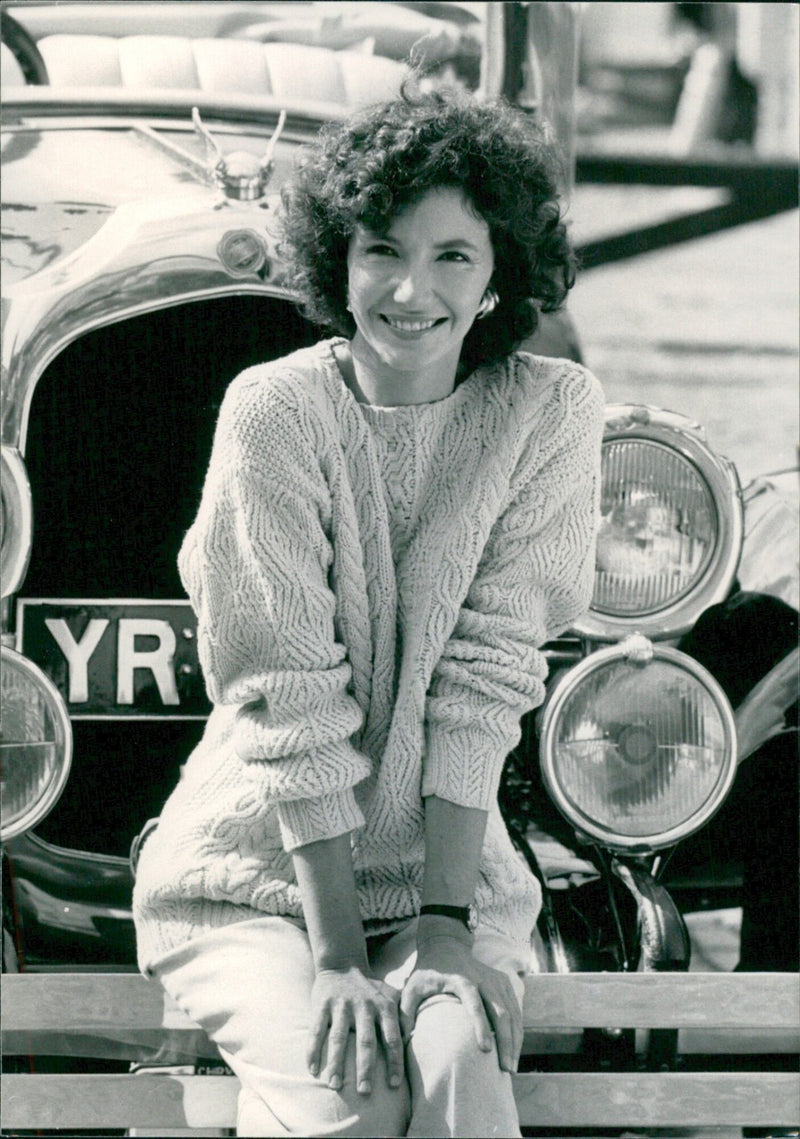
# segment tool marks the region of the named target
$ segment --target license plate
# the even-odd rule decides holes
[[[19,599],[17,611],[17,649],[41,667],[63,695],[72,719],[204,719],[210,710],[197,657],[196,619],[189,603],[185,601]]]

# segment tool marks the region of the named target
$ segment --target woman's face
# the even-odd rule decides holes
[[[348,305],[358,328],[353,341],[354,354],[384,371],[409,372],[440,381],[448,375],[454,381],[462,343],[473,322],[495,266],[489,227],[460,189],[444,187],[430,191],[400,212],[392,221],[386,234],[378,235],[360,225],[351,239],[348,252]]]

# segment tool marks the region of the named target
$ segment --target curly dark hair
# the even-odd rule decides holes
[[[500,100],[482,102],[456,92],[410,93],[407,83],[400,98],[368,108],[339,123],[326,125],[304,155],[296,175],[283,189],[283,244],[289,265],[290,280],[305,314],[316,323],[351,338],[356,328],[347,307],[347,252],[351,236],[359,223],[379,234],[387,232],[395,215],[434,187],[460,188],[489,226],[495,262],[492,284],[500,300],[492,313],[474,323],[463,343],[460,365],[468,370],[503,358],[536,330],[539,311],[552,312],[562,305],[575,277],[575,260],[562,219],[557,184],[562,167],[548,129]]]

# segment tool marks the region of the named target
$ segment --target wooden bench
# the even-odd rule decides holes
[[[710,1126],[796,1126],[800,1121],[800,1086],[795,1065],[800,1022],[800,978],[794,974],[667,973],[663,974],[586,974],[530,976],[526,991],[524,1067],[539,1067],[514,1077],[522,1125],[528,1128],[658,1128]],[[145,1128],[233,1128],[239,1082],[231,1075],[11,1073],[7,1065],[3,1077],[2,1134],[18,1129]],[[114,1037],[135,1041],[169,1030],[186,1035],[199,1030],[153,983],[134,973],[21,973],[2,976],[4,1055],[33,1057],[53,1054],[54,1041],[62,1041],[68,1054],[70,1039]],[[673,1071],[589,1070],[568,1052],[585,1027],[607,1027],[679,1029],[682,1063]],[[727,1060],[709,1057],[699,1062],[697,1052],[721,1051]]]

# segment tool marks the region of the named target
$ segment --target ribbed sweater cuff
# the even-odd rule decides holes
[[[329,792],[318,797],[280,801],[277,805],[277,813],[284,848],[289,851],[312,842],[333,838],[364,826],[364,817],[358,805],[352,787],[337,791]]]
[[[460,729],[451,726],[441,731],[429,731],[422,784],[422,796],[434,795],[463,806],[489,810],[496,801],[503,764],[507,749],[471,726]]]

